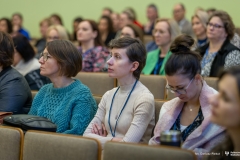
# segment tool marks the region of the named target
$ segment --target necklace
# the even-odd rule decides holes
[[[188,109],[192,112],[192,109],[189,105]]]

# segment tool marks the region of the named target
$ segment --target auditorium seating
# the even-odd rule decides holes
[[[145,46],[148,42],[153,41],[153,36],[149,35],[144,35],[143,40],[143,44],[145,44]]]
[[[24,139],[23,131],[20,129],[11,127],[1,126],[0,127],[0,159],[3,160],[17,160],[21,159],[22,155],[23,143],[23,137]]]
[[[104,147],[103,160],[160,160],[158,159],[167,160],[195,160],[197,159],[194,153],[191,151],[185,149],[181,149],[176,147],[158,146],[152,146],[140,144],[121,143],[117,142],[107,142]]]
[[[94,139],[71,135],[36,131],[28,131],[25,135],[24,141],[23,154],[23,160],[77,160],[81,159],[86,160],[100,160],[101,158],[101,147],[98,141]]]

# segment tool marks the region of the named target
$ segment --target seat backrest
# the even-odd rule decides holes
[[[143,39],[143,43],[146,45],[148,42],[153,41],[153,36],[149,35],[144,35]]]
[[[140,80],[142,83],[143,84],[149,89],[154,96],[155,99],[164,99],[165,97],[165,92],[166,80],[165,76],[153,75],[141,75]]]
[[[93,95],[94,98],[97,104],[97,106],[100,102],[102,97],[100,96]]]
[[[131,160],[161,160],[159,159],[166,160],[196,160],[196,158],[195,154],[191,151],[174,147],[153,146],[139,144],[135,144],[111,142],[107,142],[104,147],[103,160],[126,160],[124,159]]]
[[[8,127],[4,126],[0,126],[0,159],[3,160],[17,160],[21,159],[22,155],[22,152],[24,135],[22,130],[18,128]]]
[[[216,77],[204,77],[204,79],[208,85],[216,90],[218,90],[218,78]]]
[[[100,160],[101,156],[101,147],[98,141],[94,139],[71,135],[54,133],[35,131],[28,131],[25,135],[23,153],[23,160],[77,160],[81,159],[96,160]]]
[[[38,92],[39,91],[33,90],[31,90],[32,98],[33,100],[34,98]]]
[[[159,117],[160,112],[162,105],[167,101],[159,100],[155,100],[155,124],[157,124]]]
[[[83,72],[79,72],[76,76],[75,78],[80,80],[81,82],[87,86],[88,86],[92,93],[92,94],[97,95],[102,95],[107,91],[112,89],[117,86],[116,79],[110,78],[107,73],[99,73]]]

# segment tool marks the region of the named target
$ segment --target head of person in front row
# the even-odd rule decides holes
[[[234,37],[235,28],[232,20],[228,13],[224,11],[215,11],[210,17],[208,21],[207,28],[207,37],[209,41],[207,44],[199,48],[198,50],[203,58],[202,59],[201,65],[202,69],[202,76],[205,76],[216,77],[223,68],[226,69],[232,66],[239,65],[240,65],[240,50],[232,44],[231,44],[230,40]]]
[[[208,101],[208,97],[212,95],[217,94],[217,91],[207,85],[207,84],[202,78],[200,74],[201,72],[200,57],[198,53],[191,51],[191,47],[194,43],[194,39],[192,37],[185,35],[181,35],[175,39],[170,48],[172,55],[168,60],[165,67],[167,84],[166,88],[171,92],[175,94],[177,97],[163,104],[160,113],[159,119],[155,128],[154,133],[154,137],[150,140],[149,144],[159,144],[159,136],[162,131],[171,130],[176,130],[181,132],[183,144],[182,145],[183,148],[194,150],[197,154],[203,151],[210,151],[215,143],[222,140],[224,137],[224,129],[211,123],[210,124],[211,112],[210,105]]]
[[[77,73],[81,70],[82,66],[82,58],[81,53],[77,49],[70,41],[66,40],[53,40],[55,41],[48,42],[45,49],[41,55],[39,61],[40,65],[40,74],[49,78],[52,83],[43,86],[35,97],[29,114],[48,118],[57,125],[57,132],[60,133],[73,134],[82,135],[84,131],[94,116],[96,112],[97,106],[88,87],[83,84],[79,80],[70,78],[77,75]]]
[[[164,68],[167,61],[171,54],[172,54],[170,50],[170,46],[174,39],[181,34],[181,32],[177,24],[174,20],[170,19],[166,19],[162,18],[163,19],[158,19],[155,23],[154,29],[152,34],[153,34],[155,42],[158,47],[158,49],[152,51],[147,54],[147,58],[146,65],[143,70],[143,74],[150,74],[161,75],[165,75],[165,71]]]
[[[145,64],[146,58],[146,51],[144,46],[140,40],[128,37],[123,37],[121,38],[112,40],[110,44],[111,52],[111,57],[108,61],[108,71],[109,77],[114,78],[118,80],[120,86],[111,90],[107,91],[103,96],[98,108],[98,110],[94,118],[85,131],[84,136],[88,137],[92,137],[98,139],[101,143],[103,145],[108,141],[134,142],[138,143],[139,142],[147,143],[150,138],[151,134],[154,124],[154,98],[152,94],[139,80],[141,72]]]
[[[240,152],[240,140],[239,136],[240,132],[240,66],[235,66],[237,67],[232,67],[222,72],[219,77],[218,85],[219,93],[215,95],[210,98],[210,102],[212,106],[212,112],[211,121],[221,126],[225,127],[228,134],[228,136],[226,136],[226,140],[222,143],[221,143],[212,150],[212,152],[219,153],[223,153],[224,158],[227,158],[225,154],[225,150],[226,151]],[[212,156],[212,157],[208,159],[212,159],[217,158]]]
[[[11,37],[8,33],[2,32],[0,30],[0,89],[0,112],[13,112],[14,114],[18,114],[25,113],[24,110],[31,107],[32,99],[32,97],[30,89],[25,79],[18,71],[11,67],[11,66],[13,62],[14,49],[14,45],[13,41]]]

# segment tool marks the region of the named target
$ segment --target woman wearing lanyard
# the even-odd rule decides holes
[[[207,24],[207,37],[209,41],[210,42],[206,44],[198,49],[198,50],[203,58],[202,59],[201,66],[202,70],[201,75],[204,76],[214,77],[218,76],[219,71],[223,68],[226,69],[232,66],[240,65],[240,50],[232,44],[230,42],[234,35],[234,28],[235,28],[231,18],[226,12],[222,11],[215,11],[211,16]]]
[[[165,71],[164,68],[167,61],[171,54],[171,52],[169,50],[171,43],[177,36],[181,34],[180,30],[177,23],[174,20],[170,19],[160,19],[155,22],[153,33],[153,34],[155,42],[158,46],[158,49],[152,51],[147,54],[146,66],[144,68],[142,72],[142,73],[147,75],[151,74],[158,75],[165,75]]]
[[[181,147],[188,149],[193,150],[200,155],[201,152],[209,152],[212,147],[224,138],[224,129],[214,124],[210,123],[211,113],[210,105],[208,101],[208,97],[212,95],[217,94],[217,91],[207,85],[200,75],[201,71],[200,60],[199,54],[194,52],[190,50],[192,45],[194,44],[194,40],[189,36],[185,35],[181,35],[175,39],[170,48],[172,54],[166,64],[165,69],[166,73],[166,77],[168,84],[166,88],[177,96],[177,97],[163,104],[160,113],[159,119],[154,131],[154,136],[149,142],[149,144],[160,144],[159,140],[159,136],[162,131],[171,130],[177,130],[181,132],[183,142]]]
[[[108,61],[108,73],[111,78],[117,78],[120,86],[111,90],[106,92],[103,96],[98,108],[97,112],[94,118],[85,131],[84,136],[98,139],[103,146],[106,141],[137,142],[147,143],[150,138],[151,134],[154,124],[154,98],[150,91],[139,81],[141,71],[145,64],[146,58],[146,53],[144,45],[138,40],[133,38],[127,37],[123,37],[118,39],[114,39],[110,44],[111,52],[111,57]]]

